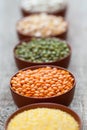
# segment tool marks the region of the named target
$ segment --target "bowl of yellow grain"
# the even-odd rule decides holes
[[[51,103],[35,103],[37,104],[32,104],[21,108],[11,115],[8,119],[5,126],[5,130],[81,130],[81,126],[82,126],[80,117],[73,111],[67,107],[66,107],[62,105]]]

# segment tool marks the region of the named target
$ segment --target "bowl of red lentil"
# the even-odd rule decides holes
[[[55,130],[55,128],[58,129],[60,128],[62,130],[81,130],[82,126],[81,120],[78,114],[69,108],[65,106],[59,104],[51,103],[35,103],[37,104],[32,104],[21,108],[15,112],[10,116],[6,122],[5,126],[5,130],[11,130],[15,129],[16,130],[20,130],[25,128],[26,130],[30,130],[34,129],[39,130],[44,130],[45,127],[45,130]],[[62,119],[62,124],[61,122]],[[22,121],[21,119],[22,117]]]
[[[20,42],[15,46],[13,51],[14,55],[15,62],[18,68],[18,69],[22,69],[28,67],[38,65],[54,65],[59,66],[65,68],[67,68],[69,65],[71,57],[71,53],[72,53],[71,47],[66,41],[58,39],[59,38],[50,37],[52,38],[31,38],[24,40],[23,40]]]
[[[13,76],[12,77],[10,81],[10,88],[14,101],[18,107],[21,107],[30,104],[35,103],[46,102],[50,102],[62,104],[68,106],[71,102],[73,98],[74,94],[75,87],[76,85],[75,78],[72,73],[65,69],[57,66],[47,65],[41,65],[39,66],[34,66],[30,67],[20,70]]]
[[[67,38],[68,26],[68,22],[61,16],[56,16],[43,13],[39,14],[33,14],[29,16],[27,16],[19,20],[18,21],[16,25],[16,31],[18,35],[18,37],[21,41],[22,40],[33,37],[46,37],[44,38],[49,37],[55,37],[65,40]]]

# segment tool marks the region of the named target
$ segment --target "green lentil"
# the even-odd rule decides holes
[[[65,41],[60,40],[56,38],[41,38],[37,39],[32,39],[31,41],[27,42],[22,42],[22,44],[18,45],[15,51],[16,56],[21,59],[26,61],[33,62],[41,63],[42,62],[52,62],[58,60],[59,60],[65,57],[69,54],[70,50],[68,46]]]

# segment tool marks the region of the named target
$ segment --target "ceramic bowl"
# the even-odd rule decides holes
[[[47,1],[46,3],[46,0],[43,2],[43,0],[41,4],[41,1],[37,1],[37,4],[32,1],[31,3],[29,0],[22,0],[21,5],[20,3],[20,8],[22,12],[23,16],[28,16],[29,15],[43,13],[52,14],[58,16],[63,16],[63,18],[66,14],[66,13],[68,6],[68,2],[64,0],[60,1],[59,0],[55,2],[51,1],[49,2]]]
[[[19,40],[23,40],[28,38],[37,37],[35,38],[40,37],[38,38],[43,37],[55,37],[65,40],[67,39],[68,28],[69,24],[64,18],[65,17],[59,16],[57,16],[57,17],[53,15],[45,14],[33,14],[29,16],[27,16],[17,21],[16,28],[16,30]],[[53,25],[53,29],[48,26],[50,25],[46,25],[45,21],[48,20],[47,22],[50,24],[51,24],[49,20],[49,18],[52,18],[54,21],[55,23],[55,24],[56,25],[52,24]],[[32,16],[33,18],[35,15],[36,20],[39,20],[37,22],[37,23],[35,22],[34,24],[33,21]],[[32,25],[28,27],[28,22],[30,21],[31,19],[32,21],[29,25]],[[58,21],[58,19],[60,23],[58,25],[58,22],[56,22],[55,21]],[[23,25],[23,23],[25,20],[26,22]],[[41,18],[43,17],[44,19]],[[42,19],[40,20],[37,19]],[[37,29],[36,26],[38,27]],[[22,21],[22,25],[21,23]],[[35,31],[35,27],[36,29]],[[24,30],[25,28],[25,32]],[[30,31],[31,29],[31,33]],[[45,18],[46,17],[48,18]],[[44,32],[45,31],[47,32]]]
[[[44,13],[51,14],[52,15],[61,16],[65,17],[67,12],[67,7],[66,7],[62,10],[50,13],[48,12],[43,12]],[[34,14],[38,14],[42,12],[32,12],[28,11],[27,11],[22,8],[21,9],[22,14],[24,17]]]
[[[28,67],[38,65],[54,65],[59,66],[65,68],[67,68],[69,65],[71,57],[72,52],[70,44],[67,44],[70,51],[68,55],[65,57],[59,60],[58,60],[51,62],[44,62],[38,63],[26,61],[19,58],[15,53],[15,51],[18,45],[22,44],[23,42],[27,42],[26,43],[32,40],[31,39],[30,37],[29,39],[23,40],[17,44],[14,48],[13,53],[14,53],[14,57],[16,65],[18,68],[18,69],[22,69]]]
[[[12,87],[11,81],[13,78],[14,77],[19,73],[19,71],[14,75],[12,77],[10,81],[10,88],[13,99],[15,103],[18,107],[20,107],[30,104],[34,103],[47,102],[55,103],[62,104],[67,106],[72,102],[74,95],[75,88],[76,84],[75,78],[73,74],[67,70],[63,68],[56,66],[48,65],[50,66],[46,65],[48,66],[44,65],[39,65],[41,66],[34,66],[23,69],[23,71],[26,70],[30,69],[33,70],[40,68],[47,67],[47,66],[53,68],[55,68],[63,70],[69,72],[69,73],[73,79],[73,84],[71,89],[70,89],[66,92],[60,95],[56,95],[49,97],[39,97],[41,98],[37,97],[35,97],[29,96],[31,97],[23,96],[22,95],[15,92]]]
[[[81,120],[77,113],[76,113],[72,110],[69,108],[62,105],[51,103],[36,103],[38,104],[34,104],[23,107],[18,110],[11,115],[6,122],[5,126],[5,130],[7,130],[8,126],[9,122],[10,124],[11,119],[12,119],[19,114],[23,112],[31,109],[40,108],[44,108],[57,109],[65,112],[72,116],[76,121],[77,122],[79,126],[78,130],[81,130],[82,126]]]

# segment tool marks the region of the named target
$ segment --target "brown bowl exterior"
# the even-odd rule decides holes
[[[67,5],[65,8],[59,11],[51,13],[47,12],[33,12],[27,11],[22,8],[21,9],[22,15],[25,17],[30,15],[35,14],[45,13],[57,16],[61,16],[65,17],[67,12]]]
[[[27,39],[22,41],[15,46],[14,51],[14,56],[15,62],[18,68],[18,69],[22,69],[28,67],[38,65],[54,65],[59,66],[65,68],[67,68],[69,65],[71,57],[71,48],[69,44],[68,46],[70,50],[70,52],[68,56],[60,60],[58,60],[54,62],[47,62],[43,63],[42,61],[42,63],[38,63],[30,62],[23,60],[19,59],[15,54],[15,51],[16,47],[24,41],[26,42],[31,41],[32,38],[28,39],[30,38]]]
[[[18,31],[16,29],[19,40],[24,40],[30,38],[35,38],[33,37],[37,38],[38,37],[32,36],[24,35]],[[68,27],[67,30],[63,33],[58,35],[52,36],[49,37],[54,37],[62,39],[62,40],[66,40],[67,39]]]
[[[71,89],[67,92],[63,94],[58,96],[54,96],[46,98],[42,98],[32,97],[26,97],[16,93],[17,92],[13,91],[12,87],[11,86],[11,82],[10,84],[10,88],[13,99],[15,103],[18,107],[20,107],[31,104],[35,103],[46,102],[55,103],[62,104],[68,106],[71,102],[73,99],[75,88],[76,84],[74,76],[68,71],[69,72],[72,76],[74,79],[74,81],[72,89]],[[40,65],[42,66],[37,66],[29,67],[22,70],[32,69],[32,70],[43,67],[46,67],[46,65]],[[50,67],[54,68],[55,67],[59,69],[62,69],[67,71],[66,69],[60,67],[49,65]],[[17,73],[11,78],[12,79]]]
[[[78,113],[76,113],[72,110],[69,108],[59,104],[51,103],[35,103],[37,104],[33,104],[23,107],[17,111],[12,114],[8,119],[6,122],[5,126],[5,130],[7,130],[8,125],[12,118],[15,118],[13,117],[20,113],[26,110],[38,108],[39,107],[40,108],[44,108],[42,107],[46,108],[55,109],[59,109],[65,112],[66,112],[72,116],[77,122],[79,126],[79,130],[83,130],[81,129],[82,127],[82,125],[80,117],[76,114]]]

